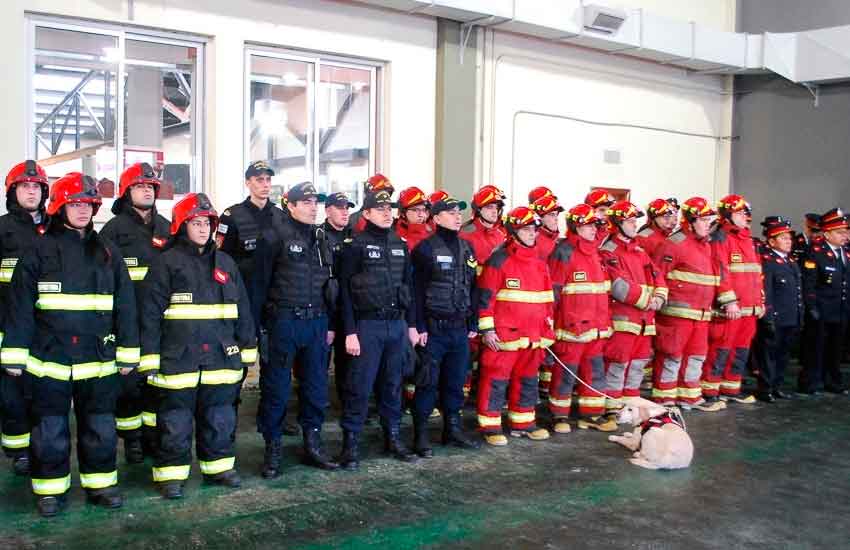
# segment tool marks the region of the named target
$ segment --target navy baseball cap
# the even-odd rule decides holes
[[[367,193],[364,200],[363,209],[367,209],[376,208],[381,206],[388,205],[392,207],[396,207],[396,205],[393,201],[390,193],[386,191],[379,191],[375,193]]]
[[[286,194],[287,203],[294,203],[314,198],[319,202],[322,203],[326,201],[326,195],[318,193],[318,192],[312,182],[302,182],[291,187]]]
[[[457,208],[461,211],[465,210],[467,207],[467,203],[450,196],[448,196],[438,201],[431,205],[431,214],[436,215],[441,212]]]
[[[325,203],[327,207],[328,206],[343,207],[347,206],[352,209],[355,205],[347,196],[344,192],[336,192],[327,196]]]
[[[252,177],[265,173],[273,177],[275,174],[274,170],[264,161],[260,160],[261,161],[255,161],[250,164],[246,170],[245,175],[246,180]]]

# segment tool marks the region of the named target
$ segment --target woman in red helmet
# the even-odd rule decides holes
[[[47,176],[44,170],[31,159],[13,166],[5,180],[7,214],[0,216],[0,342],[2,344],[5,310],[9,302],[9,288],[14,268],[20,256],[34,245],[36,240],[44,233],[47,221],[45,207],[48,191]],[[30,431],[26,400],[25,377],[14,376],[0,370],[0,389],[2,417],[2,445],[4,453],[12,460],[13,471],[18,475],[29,475],[29,455]]]
[[[110,508],[121,507],[123,500],[117,489],[115,408],[120,385],[118,373],[128,375],[139,363],[138,322],[133,288],[119,250],[94,232],[92,220],[101,203],[94,179],[79,173],[70,173],[53,184],[47,212],[51,217],[47,232],[18,262],[13,275],[7,332],[0,355],[6,372],[26,375],[32,390],[30,420],[32,427],[30,456],[33,492],[38,496],[38,512],[47,517],[55,515],[63,508],[70,483],[70,458],[71,440],[68,414],[73,400],[77,425],[80,478],[89,502]]]
[[[256,338],[247,293],[235,261],[225,253],[217,250],[212,238],[219,218],[206,195],[190,193],[173,207],[172,241],[151,267],[146,279],[143,309],[141,315],[142,363],[152,370],[148,382],[157,389],[155,412],[159,437],[152,477],[163,496],[170,499],[181,498],[183,486],[190,472],[193,425],[201,471],[208,482],[236,488],[242,483],[235,469],[234,439],[237,415],[233,406],[246,366],[254,363],[257,357]]]
[[[400,191],[398,203],[398,217],[394,223],[394,229],[398,236],[405,240],[410,252],[423,240],[433,235],[433,228],[429,221],[429,203],[424,192],[417,187],[410,187]]]

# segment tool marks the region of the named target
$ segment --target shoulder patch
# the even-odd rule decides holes
[[[224,210],[223,215],[226,216],[231,216],[231,211],[228,207],[228,209]]]
[[[485,265],[492,267],[497,268],[501,267],[508,258],[508,254],[506,248],[503,246],[499,246],[501,247],[496,248],[486,262]]]
[[[710,237],[709,242],[723,242],[726,240],[727,236],[726,232],[721,229],[717,229],[712,233]]]
[[[816,263],[810,260],[806,260],[803,267],[807,269],[814,269],[817,267]]]
[[[554,251],[551,256],[552,259],[566,263],[569,262],[574,251],[574,247],[567,241],[565,240],[559,244]]]
[[[677,231],[669,236],[668,239],[670,241],[677,244],[682,242],[686,239],[686,235],[682,232],[681,231]]]
[[[605,243],[600,247],[600,251],[601,250],[609,252],[615,252],[617,248],[617,244],[611,239],[609,239],[605,241]]]

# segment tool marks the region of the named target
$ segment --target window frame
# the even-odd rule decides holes
[[[120,57],[117,63],[115,128],[113,138],[115,150],[116,181],[124,169],[125,150],[124,135],[125,86],[123,81],[127,65],[125,41],[129,40],[196,48],[195,80],[192,84],[192,158],[190,184],[190,192],[204,192],[207,186],[206,145],[206,48],[210,40],[208,36],[174,32],[127,24],[121,24],[36,13],[26,12],[26,58],[27,68],[25,80],[27,95],[25,134],[26,156],[34,159],[37,152],[33,131],[35,120],[34,84],[36,49],[36,31],[38,27],[111,36],[117,38]],[[129,65],[143,65],[131,59]]]
[[[251,57],[256,56],[313,64],[313,81],[310,85],[310,123],[312,127],[312,164],[313,184],[317,181],[320,171],[320,153],[314,149],[320,141],[320,128],[317,118],[317,109],[319,89],[318,83],[321,82],[321,70],[323,66],[350,68],[370,71],[370,109],[368,174],[375,174],[382,165],[383,153],[384,117],[382,113],[384,74],[387,63],[379,60],[319,52],[298,50],[284,47],[246,42],[244,48],[243,155],[243,167],[256,160],[268,160],[268,159],[250,159],[251,110]],[[358,196],[354,202],[359,203],[363,198]],[[247,189],[243,189],[243,195],[247,197]]]

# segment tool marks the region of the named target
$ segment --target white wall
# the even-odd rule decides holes
[[[603,0],[605,4],[616,5],[628,8],[641,8],[651,13],[668,18],[694,22],[711,27],[717,30],[734,32],[736,24],[736,0]]]
[[[492,31],[485,40],[484,79],[485,94],[484,139],[481,172],[485,183],[491,182],[504,188],[514,205],[525,203],[528,189],[538,185],[552,186],[566,208],[580,202],[593,185],[632,189],[632,200],[641,205],[658,196],[677,196],[683,198],[697,194],[717,200],[729,187],[729,141],[685,135],[728,136],[731,119],[731,96],[724,94],[728,79],[715,76],[689,76],[683,71],[666,66]],[[615,166],[602,161],[605,149],[620,151],[621,163]],[[663,131],[627,127],[626,125],[654,127]]]
[[[325,0],[135,0],[135,24],[212,36],[207,52],[206,143],[206,189],[220,208],[242,199],[243,186],[244,46],[247,42],[370,58],[388,62],[384,76],[383,129],[380,168],[399,185],[434,181],[436,40],[436,20],[426,17],[414,16]],[[3,0],[0,4],[0,39],[7,75],[21,75],[7,79],[7,84],[0,88],[0,120],[4,120],[4,132],[0,133],[0,172],[23,158],[27,134],[25,105],[28,99],[24,76],[30,69],[26,64],[24,10],[116,22],[127,19],[127,0]]]

